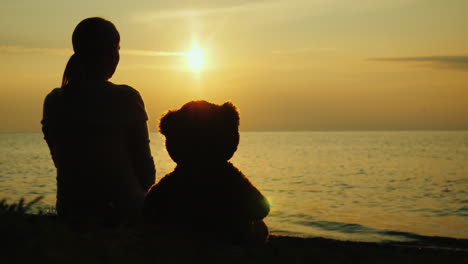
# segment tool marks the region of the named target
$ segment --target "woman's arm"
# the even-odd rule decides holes
[[[43,108],[43,117],[41,121],[44,138],[49,148],[52,158],[54,162],[55,166],[57,166],[56,160],[57,161],[55,148],[56,144],[57,136],[56,134],[57,132],[55,127],[57,122],[57,101],[56,99],[58,95],[58,89],[54,89],[52,92],[47,95],[44,101]]]
[[[130,156],[132,160],[134,170],[137,177],[142,187],[146,191],[154,184],[156,171],[153,158],[151,154],[149,136],[146,121],[137,121],[130,129]]]
[[[147,122],[148,118],[143,101],[138,91],[132,88],[131,89],[131,94],[129,98],[132,106],[129,112],[132,116],[133,121],[129,125],[129,146],[130,156],[132,160],[134,170],[140,182],[142,188],[146,191],[154,184],[156,171],[153,158],[151,154],[150,143]]]

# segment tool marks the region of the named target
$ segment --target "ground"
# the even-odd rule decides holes
[[[305,238],[288,236],[272,235],[266,245],[232,245],[218,243],[209,239],[203,239],[201,235],[196,235],[141,225],[131,227],[107,228],[88,226],[84,228],[72,228],[61,221],[53,213],[27,214],[28,205],[20,204],[9,205],[2,201],[0,207],[1,263],[114,263],[258,263],[399,263],[468,263],[468,244],[466,240],[451,240],[451,244],[444,248],[414,243],[369,243],[333,240],[322,238]]]

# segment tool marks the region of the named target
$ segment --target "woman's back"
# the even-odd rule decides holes
[[[44,105],[43,132],[50,148],[53,159],[57,169],[57,209],[60,214],[69,217],[86,217],[91,216],[113,221],[130,217],[139,213],[147,189],[154,181],[154,165],[148,146],[148,138],[146,124],[147,118],[142,99],[137,91],[128,86],[96,81],[83,84],[78,87],[67,87],[55,89],[47,96]]]

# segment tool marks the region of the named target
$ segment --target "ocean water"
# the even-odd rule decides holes
[[[266,221],[271,231],[280,234],[362,241],[407,241],[428,237],[468,238],[468,131],[364,131],[360,132],[242,132],[239,148],[231,161],[268,197],[272,209]],[[39,204],[42,208],[53,207],[55,202],[55,170],[46,144],[39,133],[22,134],[0,134],[0,199],[6,198],[10,201],[17,201],[23,196],[27,201],[41,195],[45,197]],[[162,135],[151,133],[151,146],[157,169],[157,181],[176,166],[166,152]]]

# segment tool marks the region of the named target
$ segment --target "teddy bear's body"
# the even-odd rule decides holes
[[[254,234],[250,234],[250,230],[255,221],[261,221],[269,212],[268,202],[243,174],[230,163],[226,163],[221,166],[216,166],[200,170],[196,168],[185,168],[181,166],[177,166],[174,171],[167,175],[151,188],[146,198],[145,205],[145,216],[151,219],[155,224],[174,224],[189,230],[211,233],[219,238],[236,241],[248,240]]]
[[[146,219],[151,222],[163,226],[176,226],[184,230],[214,234],[215,237],[234,242],[264,241],[268,234],[266,226],[262,220],[269,212],[269,205],[267,199],[250,182],[243,174],[228,161],[236,150],[239,141],[238,126],[238,114],[235,107],[229,103],[220,106],[201,101],[187,103],[181,110],[171,111],[162,118],[160,126],[161,131],[166,137],[166,146],[170,155],[177,163],[177,167],[171,172],[150,188],[146,196],[143,212]]]

